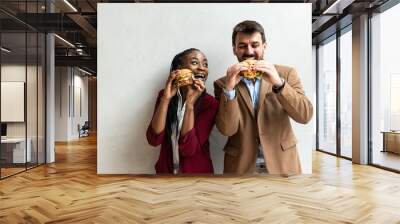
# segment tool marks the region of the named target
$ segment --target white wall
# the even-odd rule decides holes
[[[25,82],[7,82],[1,81],[1,104],[0,108],[5,108],[1,110],[1,122],[24,122],[25,120],[24,114],[25,90]]]
[[[85,74],[76,69],[75,68],[74,73],[74,84],[73,82],[74,90],[74,97],[73,95],[74,100],[73,105],[74,103],[73,112],[72,127],[73,127],[71,131],[72,135],[75,139],[79,137],[79,133],[77,128],[78,124],[83,125],[85,121],[88,121],[88,76],[82,76]]]
[[[69,106],[68,102],[69,98],[68,93],[69,78],[68,73],[68,67],[56,67],[55,70],[55,141],[68,141],[68,125],[67,121],[68,117],[68,110]]]
[[[268,46],[265,58],[273,63],[294,66],[299,73],[308,96],[315,102],[315,77],[312,71],[311,52],[311,4],[161,4],[98,4],[98,167],[98,173],[104,174],[143,173],[154,173],[154,165],[160,151],[148,145],[145,136],[146,129],[151,119],[156,96],[159,90],[163,88],[173,56],[186,48],[194,47],[203,51],[209,59],[209,79],[206,84],[208,92],[213,94],[212,82],[222,76],[229,65],[238,62],[232,53],[231,40],[232,29],[239,22],[247,19],[259,21],[265,28]],[[311,173],[311,151],[314,147],[314,121],[307,125],[298,125],[292,122],[299,141],[299,153],[304,173]],[[216,173],[221,173],[224,140],[216,131],[210,136],[212,157]]]
[[[83,76],[84,74],[75,68],[69,67],[56,67],[55,88],[55,138],[56,141],[67,141],[79,138],[77,124],[83,125],[84,122],[88,120],[88,80],[87,76]],[[79,105],[81,105],[82,113],[79,113]]]
[[[313,106],[314,106],[314,115],[312,120],[313,132],[313,145],[312,149],[315,150],[316,150],[316,131],[317,133],[316,126],[316,116],[317,112],[316,101],[316,81],[317,69],[316,65],[317,61],[317,50],[315,45],[313,45],[312,48],[312,76],[314,77],[312,80],[312,92],[308,92],[307,95],[311,98]]]
[[[6,64],[1,66],[1,78],[2,82],[23,82],[27,83],[25,79],[28,78],[27,97],[27,109],[28,131],[28,137],[35,132],[36,137],[36,124],[37,116],[36,111],[37,107],[36,88],[36,66],[28,66],[16,64]],[[8,137],[25,137],[25,130],[26,122],[7,122],[7,133]],[[1,108],[1,110],[7,110],[7,108]],[[39,69],[39,73],[41,73],[41,69]],[[2,96],[3,98],[8,96]]]

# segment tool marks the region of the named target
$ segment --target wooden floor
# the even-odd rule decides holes
[[[96,138],[91,137],[66,144],[56,144],[56,163],[39,167],[0,181],[0,223],[211,223],[356,223],[400,223],[400,175],[368,166],[352,165],[350,161],[341,159],[321,153],[315,152],[313,156],[313,174],[289,178],[274,176],[220,177],[174,177],[100,176],[96,175]]]
[[[1,168],[1,176],[2,178],[5,177],[21,172],[25,171],[26,169],[25,167],[21,168],[17,167],[19,168]]]

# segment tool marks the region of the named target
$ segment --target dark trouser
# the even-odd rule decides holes
[[[268,173],[268,172],[267,168],[265,164],[265,160],[263,154],[263,152],[261,147],[260,145],[258,152],[256,162],[256,171],[259,173]]]

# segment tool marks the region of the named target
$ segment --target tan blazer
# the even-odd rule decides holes
[[[229,137],[224,149],[225,153],[224,166],[224,173],[234,173],[238,174],[251,173],[255,172],[255,168],[258,146],[260,142],[262,147],[268,172],[272,174],[279,174],[292,175],[301,173],[301,168],[296,146],[297,140],[293,132],[289,117],[297,122],[305,124],[311,120],[313,113],[313,107],[309,99],[305,96],[303,87],[295,69],[286,66],[274,65],[279,74],[285,81],[285,85],[279,94],[272,91],[272,86],[264,76],[261,80],[259,98],[258,110],[254,111],[250,95],[245,84],[241,81],[236,87],[236,97],[232,100],[228,100],[223,91],[225,77],[221,78],[214,82],[214,86],[215,96],[220,103],[216,119],[216,126],[222,134]]]

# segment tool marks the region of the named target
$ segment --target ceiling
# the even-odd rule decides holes
[[[314,44],[328,37],[335,32],[339,24],[343,27],[351,23],[351,18],[367,10],[372,10],[389,0],[265,0],[267,1],[253,0],[246,1],[240,0],[218,0],[214,1],[208,0],[176,1],[168,0],[59,0],[47,0],[47,8],[46,5],[46,0],[1,0],[0,5],[0,27],[3,34],[1,39],[8,38],[9,39],[1,41],[9,43],[8,48],[13,47],[18,53],[18,48],[21,52],[26,49],[17,46],[25,46],[25,38],[22,37],[26,30],[44,32],[54,32],[59,36],[55,38],[56,52],[56,65],[81,66],[96,73],[97,41],[97,3],[167,3],[171,2],[188,3],[233,3],[237,2],[254,3],[312,3],[312,35]],[[32,52],[36,45],[33,43],[29,43],[26,52]],[[339,19],[341,22],[337,23]]]

